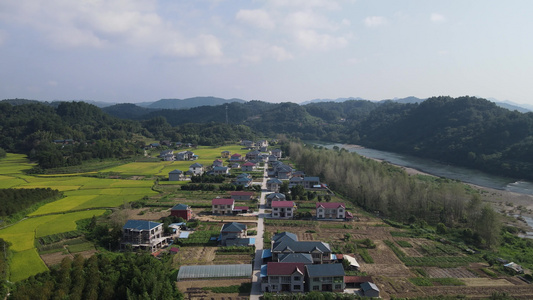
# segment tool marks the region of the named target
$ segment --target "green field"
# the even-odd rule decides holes
[[[19,252],[15,252],[10,262],[10,281],[15,282],[25,279],[30,276],[43,272],[48,270],[48,269],[38,254],[36,249],[34,248],[25,251]]]
[[[57,189],[64,192],[64,197],[56,201],[45,204],[29,215],[30,217],[8,227],[0,230],[0,237],[12,244],[13,257],[10,263],[11,281],[18,281],[48,269],[39,256],[34,244],[35,238],[76,230],[76,221],[102,215],[106,211],[100,208],[116,207],[128,202],[158,194],[151,189],[154,184],[154,180],[139,180],[109,179],[93,177],[96,172],[54,175],[27,175],[22,171],[33,167],[24,155],[8,154],[6,158],[0,160],[0,188],[48,188]],[[168,176],[168,172],[178,168],[186,172],[193,162],[189,161],[181,162],[134,162],[102,170],[97,173],[116,173],[128,176]],[[214,160],[220,157],[220,152],[226,150],[244,155],[247,151],[240,151],[240,146],[230,146],[217,148],[205,147],[191,150],[201,157],[196,162],[206,165],[211,165]],[[94,248],[90,243],[68,246],[72,253]]]

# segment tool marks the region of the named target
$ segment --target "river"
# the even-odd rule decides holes
[[[355,152],[366,157],[386,161],[392,164],[410,168],[418,170],[422,172],[441,177],[449,178],[484,187],[524,194],[533,195],[533,183],[526,181],[513,178],[503,177],[489,174],[476,170],[447,164],[428,159],[420,158],[408,155],[343,144],[329,144],[321,142],[310,142],[310,143],[330,148],[337,146],[340,148],[344,148],[351,152]]]

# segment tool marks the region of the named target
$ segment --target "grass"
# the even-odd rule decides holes
[[[365,263],[370,263],[368,264],[374,263],[373,259],[369,254],[366,248],[358,248],[357,251]]]
[[[230,293],[249,294],[251,291],[252,284],[250,283],[243,283],[240,285],[235,285],[223,287],[204,287],[201,289],[210,291],[214,293]]]
[[[93,243],[89,242],[86,242],[84,243],[72,245],[67,246],[67,249],[72,253],[76,253],[95,249]]]
[[[407,241],[400,240],[395,242],[400,246],[404,248],[411,248],[413,247],[412,244],[411,244]]]

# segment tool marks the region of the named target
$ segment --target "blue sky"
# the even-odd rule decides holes
[[[300,102],[317,98],[359,97],[374,100],[411,96],[423,98],[437,95],[494,97],[498,99],[533,105],[533,39],[530,32],[533,27],[533,1],[450,0],[444,1],[422,0],[264,0],[250,1],[228,0],[18,0],[0,0],[0,99],[21,98],[44,100],[91,100],[111,102],[132,102],[153,101],[163,98],[184,98],[198,96],[211,96],[275,102]]]

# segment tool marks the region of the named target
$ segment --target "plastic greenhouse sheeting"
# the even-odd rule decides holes
[[[232,264],[230,265],[204,265],[184,266],[180,267],[179,272],[177,278],[178,281],[188,279],[216,278],[237,277],[252,277],[252,264]]]

